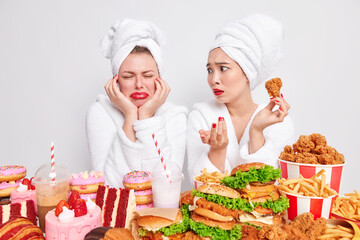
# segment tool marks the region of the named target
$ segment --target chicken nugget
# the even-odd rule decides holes
[[[282,82],[280,78],[274,78],[265,82],[265,87],[268,92],[269,96],[275,98],[280,96],[280,90],[282,86]]]
[[[319,218],[314,221],[314,223],[306,230],[306,234],[310,239],[311,240],[316,240],[325,229],[327,224],[327,220],[324,218]]]
[[[302,135],[301,135],[297,141],[297,142],[293,144],[293,146],[294,152],[298,153],[311,152],[315,147],[315,143],[312,141],[311,140],[310,136]]]
[[[314,133],[310,135],[311,142],[312,141],[314,142],[316,146],[325,146],[327,145],[327,141],[325,137],[322,135],[318,133]]]
[[[319,163],[318,158],[314,154],[306,152],[302,153],[300,153],[296,154],[294,158],[295,162],[299,163],[310,164],[317,164]]]
[[[288,145],[284,147],[284,149],[281,153],[279,157],[281,159],[286,161],[290,161],[294,162],[295,160],[295,154],[292,148],[290,148],[292,147]]]

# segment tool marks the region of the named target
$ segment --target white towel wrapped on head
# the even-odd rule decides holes
[[[114,76],[118,74],[119,69],[122,63],[134,48],[136,46],[141,46],[149,49],[157,64],[160,75],[163,71],[163,66],[161,48],[165,41],[165,37],[162,31],[155,25],[146,21],[127,19],[123,19],[122,21],[118,21],[112,26],[108,32],[102,39],[100,43],[100,47],[103,55],[111,60],[112,72]]]
[[[228,24],[217,34],[215,42],[210,51],[219,47],[232,59],[238,63],[246,75],[249,81],[251,90],[266,80],[273,72],[280,60],[282,56],[283,30],[283,25],[278,21],[268,16],[261,14],[252,14]]]

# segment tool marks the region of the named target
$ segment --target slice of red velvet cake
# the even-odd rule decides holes
[[[28,219],[33,223],[36,225],[36,214],[33,200],[27,200],[22,202],[4,205],[0,205],[0,224],[6,222],[11,219],[19,217],[23,217]]]
[[[104,227],[114,227],[129,228],[130,223],[134,216],[134,212],[136,211],[136,201],[134,191],[135,190],[110,188],[106,186],[99,185],[97,192],[96,200],[96,204],[102,209],[102,223]]]

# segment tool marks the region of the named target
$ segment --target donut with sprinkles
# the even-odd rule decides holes
[[[127,173],[123,178],[123,183],[124,187],[128,189],[141,190],[146,190],[151,188],[153,186],[151,185],[150,172],[148,171],[134,171]]]

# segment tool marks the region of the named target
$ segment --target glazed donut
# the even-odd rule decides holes
[[[123,178],[123,184],[125,188],[130,189],[139,190],[143,190],[150,189],[152,186],[150,176],[150,172],[146,171],[134,171],[127,173]]]
[[[87,194],[96,193],[99,185],[104,185],[105,181],[105,179],[102,172],[95,172],[93,169],[89,174],[87,171],[78,173],[79,174],[72,174],[72,176],[69,182],[71,191],[77,190],[79,194]]]
[[[153,200],[152,193],[152,189],[146,189],[148,190],[144,190],[134,191],[134,192],[136,199],[136,204],[138,205],[151,203]]]
[[[147,208],[153,208],[154,207],[153,202],[152,202],[148,204],[144,204],[138,205],[137,204],[136,209],[139,210]]]
[[[0,197],[6,197],[10,196],[12,191],[16,190],[21,182],[21,180],[16,180],[18,181],[2,182],[0,184]]]
[[[8,165],[4,166],[3,165],[0,169],[0,182],[4,182],[15,181],[24,178],[26,175],[26,168],[22,166]]]

